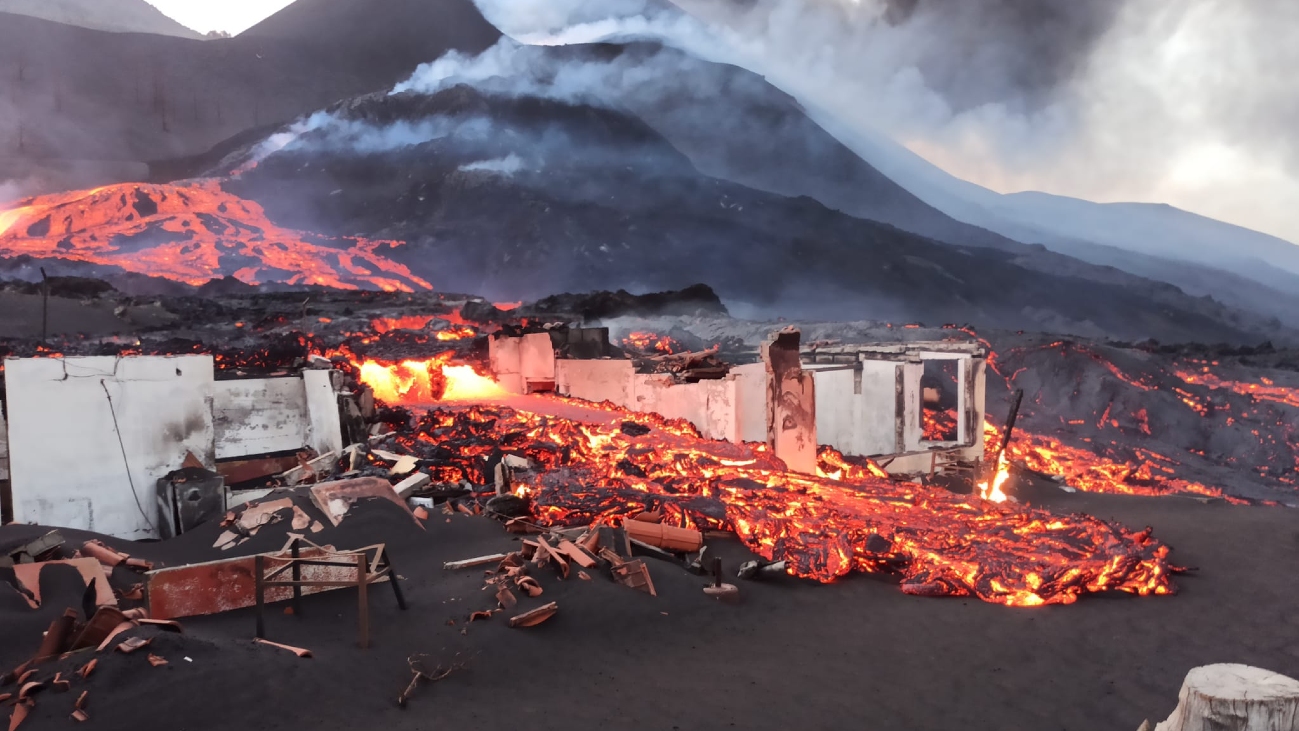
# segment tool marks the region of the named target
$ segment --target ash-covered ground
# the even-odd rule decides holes
[[[68,693],[41,693],[23,730],[67,729],[74,701],[84,690],[93,727],[106,729],[171,728],[385,728],[686,729],[834,729],[849,726],[945,731],[954,727],[976,730],[1136,728],[1144,718],[1161,719],[1171,711],[1187,669],[1212,662],[1245,662],[1293,676],[1299,672],[1299,644],[1294,641],[1296,586],[1277,572],[1295,559],[1297,533],[1288,510],[1109,495],[1068,495],[1046,486],[1034,502],[1060,512],[1084,511],[1132,525],[1150,525],[1195,572],[1178,578],[1176,596],[1088,598],[1069,606],[1018,610],[971,600],[905,596],[887,581],[859,575],[825,586],[788,578],[742,583],[740,604],[723,604],[703,595],[705,580],[666,562],[648,559],[658,597],[621,587],[594,571],[591,582],[533,570],[544,591],[534,602],[558,601],[556,617],[533,629],[509,629],[502,614],[468,624],[469,613],[494,607],[480,570],[444,571],[442,562],[518,549],[520,542],[487,517],[435,514],[422,532],[396,506],[380,501],[359,505],[345,523],[319,537],[341,547],[386,542],[401,575],[409,609],[401,612],[384,586],[371,596],[372,649],[356,647],[356,593],[344,590],[304,599],[302,615],[290,616],[272,604],[267,619],[268,638],[312,650],[310,660],[251,643],[255,622],[251,609],[183,620],[184,634],[138,630],[153,643],[137,654],[102,653],[95,672],[83,680],[71,673],[86,661],[82,655],[42,668],[43,679],[60,670],[74,681]],[[40,611],[0,585],[0,665],[8,669],[30,656],[53,617],[80,604],[82,589],[74,577],[47,568]],[[163,566],[279,548],[286,522],[229,552],[211,548],[215,525],[158,545],[103,540]],[[395,700],[411,679],[407,658],[427,654],[427,666],[464,666],[437,683],[421,685],[402,711]],[[710,539],[709,544],[729,568],[750,557],[733,539]],[[0,550],[40,535],[36,526],[0,526]],[[139,581],[139,576],[120,568],[111,579],[121,589]],[[169,664],[153,668],[145,654],[161,655]],[[88,538],[67,530],[69,542]]]
[[[560,612],[537,628],[509,629],[502,614],[468,623],[469,614],[495,606],[480,569],[444,571],[442,562],[517,549],[520,543],[489,517],[434,513],[421,531],[398,507],[381,501],[359,504],[342,524],[313,538],[342,548],[387,542],[411,607],[403,613],[382,587],[371,597],[374,648],[355,647],[355,595],[345,590],[308,598],[296,617],[271,606],[268,637],[312,650],[310,660],[251,643],[254,618],[249,609],[182,621],[184,634],[139,630],[168,665],[153,667],[142,653],[105,653],[88,679],[72,675],[84,658],[68,658],[41,670],[74,677],[70,693],[42,693],[23,728],[62,728],[82,690],[92,722],[103,729],[150,727],[163,717],[176,728],[286,727],[501,728],[841,728],[849,724],[913,729],[1125,728],[1168,715],[1187,669],[1211,662],[1241,662],[1299,675],[1299,644],[1287,641],[1299,593],[1278,568],[1294,562],[1299,539],[1288,507],[1234,504],[1188,487],[1191,482],[1239,498],[1293,501],[1299,353],[1278,349],[1107,343],[1041,335],[867,322],[799,322],[806,340],[885,341],[982,338],[996,353],[989,379],[991,420],[999,427],[1010,388],[1026,390],[1021,433],[1059,442],[1023,441],[1010,491],[1021,501],[1058,514],[1087,513],[1137,529],[1149,525],[1180,568],[1174,596],[1087,596],[1073,605],[1032,609],[903,594],[884,576],[853,575],[824,586],[788,577],[740,584],[741,603],[725,605],[703,595],[705,580],[670,562],[647,559],[658,596],[632,591],[595,572],[590,581],[533,571]],[[213,352],[226,374],[275,372],[317,350],[384,359],[427,356],[450,349],[470,363],[482,357],[478,338],[438,341],[436,331],[462,319],[477,330],[525,318],[608,324],[616,342],[633,332],[659,332],[692,349],[717,343],[737,352],[791,323],[736,319],[707,288],[642,298],[619,293],[553,297],[505,311],[470,296],[309,290],[266,292],[229,282],[185,295],[132,297],[86,280],[54,280],[47,343],[40,344],[40,298],[29,285],[9,284],[0,297],[25,313],[6,320],[0,355]],[[83,589],[73,576],[53,570],[42,579],[40,610],[0,589],[0,669],[11,668],[31,655],[53,617],[81,603]],[[213,547],[217,524],[159,543],[104,542],[165,567],[275,549],[284,543],[287,520],[226,552]],[[1125,476],[1089,465],[1062,476],[1080,492],[1064,493],[1041,455],[1062,445],[1130,468]],[[423,654],[431,667],[457,666],[443,681],[421,685],[403,711],[395,701],[411,678],[407,659]],[[708,538],[729,571],[753,555],[733,538]],[[0,551],[43,534],[41,526],[0,526]],[[140,581],[128,568],[117,568],[110,580],[120,590]],[[1160,497],[1088,493],[1106,487],[1168,494]],[[297,490],[292,499],[314,517],[316,508]],[[70,547],[94,536],[65,531]],[[1168,468],[1142,471],[1129,458]]]

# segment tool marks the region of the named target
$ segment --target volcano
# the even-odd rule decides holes
[[[619,105],[579,94],[570,100],[496,77],[476,84],[460,83],[435,90],[370,95],[339,104],[231,157],[215,173],[239,171],[226,185],[233,193],[262,203],[271,217],[287,225],[336,235],[407,241],[393,257],[436,286],[477,291],[501,299],[533,298],[561,290],[637,288],[670,290],[704,280],[724,297],[764,308],[780,301],[782,314],[966,322],[1137,339],[1250,341],[1275,332],[1275,325],[1168,287],[1007,241],[998,246],[949,244],[831,209],[808,197],[791,198],[707,175],[650,121]]]

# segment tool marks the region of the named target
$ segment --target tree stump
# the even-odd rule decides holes
[[[1188,674],[1180,691],[1178,705],[1169,718],[1155,727],[1155,731],[1299,731],[1299,681],[1267,670],[1238,664],[1215,664],[1192,669]]]

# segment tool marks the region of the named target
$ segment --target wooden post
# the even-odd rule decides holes
[[[1193,668],[1188,674],[1180,691],[1178,704],[1169,718],[1155,727],[1155,731],[1290,731],[1299,725],[1299,681],[1267,670],[1238,664],[1217,664]]]
[[[358,617],[360,641],[360,648],[369,648],[368,596],[367,555],[362,551],[357,554],[357,569],[358,575],[357,584],[359,599],[359,608]]]

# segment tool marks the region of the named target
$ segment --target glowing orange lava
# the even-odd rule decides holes
[[[995,503],[874,476],[868,468],[835,480],[789,472],[763,445],[704,440],[689,423],[620,410],[618,418],[594,423],[477,404],[422,414],[414,428],[394,437],[398,447],[437,463],[426,468],[435,482],[489,484],[484,456],[505,446],[537,467],[533,473],[516,474],[515,493],[528,496],[534,520],[550,525],[582,525],[617,521],[645,511],[661,512],[665,524],[735,532],[746,546],[767,559],[786,561],[789,573],[827,583],[854,571],[899,574],[903,592],[928,596],[971,596],[1012,607],[1069,604],[1085,593],[1116,590],[1144,595],[1173,593],[1168,548],[1149,536],[1084,515],[1059,516],[1019,505]],[[821,450],[822,460],[835,460],[833,453]]]
[[[470,365],[449,365],[451,353],[445,353],[425,360],[409,359],[394,363],[386,363],[367,358],[357,364],[360,380],[372,388],[377,399],[393,405],[412,405],[454,401],[488,400],[505,396],[506,392],[493,380],[475,372]]]
[[[1268,401],[1299,408],[1299,389],[1289,388],[1277,386],[1266,378],[1262,379],[1265,383],[1257,384],[1223,379],[1212,373],[1208,366],[1203,366],[1200,372],[1185,370],[1177,370],[1177,375],[1189,384],[1200,385],[1213,389],[1226,389],[1238,394],[1250,396],[1259,401]]]
[[[371,327],[375,332],[380,334],[395,330],[423,330],[435,316],[429,315],[408,315],[391,318],[376,318],[371,320]]]
[[[624,348],[643,353],[652,353],[669,354],[685,352],[686,348],[673,338],[648,332],[639,331],[631,333],[621,341]]]
[[[1068,446],[1055,439],[1020,427],[1016,429],[1004,456],[1042,474],[1062,477],[1069,486],[1088,492],[1140,495],[1163,495],[1173,493],[1191,493],[1215,497],[1224,496],[1220,489],[1171,476],[1177,463],[1167,457],[1149,450],[1137,449],[1138,459],[1132,463],[1111,461],[1093,452]],[[985,422],[985,446],[989,454],[993,454],[1001,439],[1000,428]]]
[[[991,480],[984,480],[977,483],[977,488],[981,498],[997,503],[1007,502],[1008,498],[1007,494],[1002,489],[1009,477],[1010,464],[1004,452],[999,457],[996,472]]]
[[[382,253],[383,249],[401,246],[400,242],[353,238],[335,239],[275,226],[260,205],[225,192],[215,179],[173,185],[121,184],[28,199],[0,214],[0,257],[28,256],[82,261],[197,285],[228,275],[247,283],[278,282],[346,289],[375,288],[387,291],[431,290],[431,285]]]

